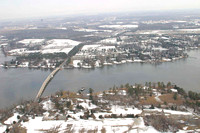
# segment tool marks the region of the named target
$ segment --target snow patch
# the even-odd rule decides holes
[[[17,117],[18,115],[21,116],[19,113],[14,113],[14,115],[6,120],[4,123],[7,124],[12,124],[14,120],[16,123],[18,121]]]
[[[45,40],[43,39],[25,39],[17,42],[20,43],[24,44],[28,46],[29,45],[39,45]]]
[[[138,28],[138,25],[102,25],[98,27],[103,28],[111,28],[118,29],[131,28]]]
[[[46,101],[45,101],[41,104],[43,104],[43,109],[49,111],[47,110],[52,110],[54,107],[54,103],[50,100]]]

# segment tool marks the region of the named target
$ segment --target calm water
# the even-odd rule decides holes
[[[147,81],[155,82],[160,81],[166,82],[170,81],[182,87],[186,90],[191,90],[195,91],[200,92],[200,50],[189,51],[190,58],[179,60],[179,61],[163,63],[158,65],[149,64],[131,63],[121,65],[117,65],[94,69],[95,70],[81,69],[69,69],[60,71],[55,77],[49,85],[46,90],[44,95],[48,95],[55,92],[59,90],[65,90],[76,91],[82,87],[88,88],[92,88],[96,91],[106,90],[114,85],[120,86],[122,84],[131,83],[129,84],[140,83],[144,83]],[[0,68],[0,108],[16,103],[23,99],[31,99],[35,97],[39,89],[43,82],[50,72],[51,71],[33,70],[23,68],[17,69],[6,69]],[[0,52],[0,63],[7,60],[11,58],[5,57]]]

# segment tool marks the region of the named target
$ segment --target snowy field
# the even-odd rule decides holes
[[[80,42],[68,39],[55,39],[47,41],[45,46],[42,46],[42,49],[38,50],[28,50],[27,48],[23,48],[15,49],[9,51],[10,55],[20,55],[33,53],[37,53],[39,52],[43,54],[52,53],[59,53],[63,52],[67,54],[74,48],[72,47],[74,47],[80,44]],[[18,43],[22,43],[28,46],[29,44],[29,46],[40,45],[44,42],[44,39],[25,39],[23,40],[18,42]]]
[[[173,34],[177,34],[190,33],[200,33],[200,29],[177,29],[175,30],[140,30],[133,33],[136,34],[169,34],[169,33]]]
[[[31,44],[32,45],[38,45],[42,43],[43,41],[44,43],[44,39],[25,39],[17,42],[20,43],[27,45],[25,46],[27,46]]]
[[[111,30],[101,30],[97,29],[99,30],[95,29],[91,29],[82,28],[78,29],[74,29],[74,31],[85,32],[90,32],[94,33],[103,32],[109,32],[109,33],[113,31]]]
[[[97,48],[101,46],[102,45],[84,45],[82,49],[83,50],[92,50]]]
[[[105,51],[110,50],[116,49],[115,46],[111,46],[97,45],[84,45],[82,49],[82,51],[85,51],[96,50],[98,51],[107,50]]]
[[[48,53],[59,53],[63,52],[67,54],[68,54],[71,49],[74,49],[72,48],[80,44],[80,42],[68,39],[54,39],[52,40],[47,41],[47,45],[42,48],[41,53],[45,54]]]
[[[80,42],[68,39],[55,39],[47,41],[47,45],[43,47],[45,48],[43,49],[51,49],[61,47],[63,48],[64,46],[64,48],[69,47],[73,47],[78,45],[79,43],[80,45]]]
[[[45,49],[41,51],[42,54],[53,53],[62,53],[62,52],[67,54],[74,48],[72,47],[73,48],[68,48],[58,49],[54,48],[56,49]]]
[[[100,46],[100,48],[99,46],[97,50],[99,51],[106,50],[107,51],[108,50],[112,50],[116,49],[115,46]]]
[[[89,29],[82,28],[78,29],[73,30],[75,31],[86,32],[98,32],[98,30],[94,29]]]
[[[102,40],[99,42],[104,43],[113,44],[117,44],[117,39],[115,38],[109,38]]]
[[[138,28],[138,25],[102,25],[98,27],[103,28],[119,29],[123,29],[134,28]]]
[[[28,133],[41,133],[41,130],[47,130],[53,127],[60,127],[59,129],[60,133],[64,133],[66,131],[71,129],[73,132],[78,133],[82,131],[86,131],[84,132],[91,130],[100,132],[104,129],[106,132],[107,133],[119,133],[126,132],[130,130],[132,133],[136,133],[138,132],[143,133],[147,132],[145,133],[151,132],[155,133],[159,132],[157,131],[152,127],[151,126],[147,127],[144,124],[144,122],[142,118],[136,118],[132,119],[128,118],[120,119],[116,119],[96,120],[77,120],[75,121],[71,119],[66,122],[64,121],[42,121],[42,117],[38,117],[34,119],[31,119],[28,123],[23,123],[23,126],[27,128],[28,129]],[[132,129],[129,128],[132,127]]]

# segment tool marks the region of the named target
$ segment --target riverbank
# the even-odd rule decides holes
[[[119,86],[122,84],[126,84],[127,82],[132,84],[137,83],[144,83],[147,81],[155,82],[159,81],[163,81],[165,84],[169,81],[176,84],[181,87],[182,87],[187,91],[191,90],[196,92],[200,92],[200,83],[199,79],[200,67],[200,50],[192,50],[188,51],[189,57],[185,59],[178,60],[174,62],[165,62],[160,64],[140,63],[127,63],[119,65],[105,66],[103,68],[89,69],[63,69],[59,72],[57,74],[48,86],[46,90],[45,95],[50,95],[55,92],[59,90],[63,90],[76,91],[83,87],[87,88],[91,87],[96,91],[102,91],[109,87],[114,85]],[[2,108],[13,104],[22,99],[29,99],[34,98],[32,94],[36,95],[43,82],[46,78],[51,72],[50,70],[42,69],[29,69],[25,68],[13,69],[6,69],[0,68],[0,83],[0,108]],[[7,60],[11,57],[5,57],[0,55],[0,60]]]
[[[76,65],[82,62],[82,60],[72,60],[70,64],[68,66],[62,67],[65,69],[79,68],[88,69],[101,68],[105,66],[119,65],[129,63],[144,63],[157,64],[167,62],[173,62],[178,60],[187,58],[188,56],[188,55],[186,56],[182,56],[170,59],[166,58],[164,58],[161,60],[142,60],[138,59],[134,60],[123,60],[119,62],[115,61],[111,62],[105,62],[102,64],[99,63],[101,61],[97,61],[96,64],[98,63],[98,65],[93,66],[89,65]],[[38,65],[40,66],[35,66],[33,65],[29,66],[29,62],[25,62],[20,65],[12,64],[1,64],[0,67],[7,69],[10,68],[22,68],[37,69],[52,70],[56,68],[56,66],[48,65],[44,66]]]
[[[136,59],[126,59],[119,61],[113,60],[115,61],[107,61],[103,62],[99,60],[97,60],[92,63],[84,63],[84,60],[76,59],[76,57],[71,59],[71,61],[69,65],[67,66],[63,66],[64,69],[81,68],[85,69],[89,69],[100,68],[106,66],[119,65],[129,63],[143,63],[158,64],[166,62],[173,62],[182,59],[188,58],[189,55],[187,54],[181,56],[172,58],[167,58],[163,57],[162,59],[154,59],[142,60],[138,58]],[[50,62],[52,61],[47,59],[42,61],[44,62],[42,63],[37,64],[39,65],[35,65],[28,61],[20,62],[13,60],[7,60],[4,62],[0,64],[0,67],[7,68],[5,69],[12,68],[21,68],[38,69],[47,69],[52,70],[56,68],[57,65],[58,67],[58,62]],[[186,50],[188,51],[193,50],[199,50],[199,48],[197,47],[196,48],[192,48]],[[59,60],[59,62],[62,62],[62,60]],[[11,57],[9,56],[8,56],[9,58]],[[13,59],[13,57],[10,58]]]
[[[144,85],[138,84],[133,85],[127,84],[119,86],[114,86],[110,89],[102,92],[95,92],[92,88],[80,91],[76,93],[68,91],[59,91],[50,96],[42,97],[39,103],[35,103],[31,101],[25,101],[10,109],[0,112],[0,132],[17,130],[30,133],[39,132],[57,131],[62,132],[110,132],[134,132],[138,131],[153,132],[196,132],[200,131],[199,122],[199,112],[200,110],[197,103],[191,93],[187,93],[181,88],[171,84],[171,83],[164,84],[159,82],[155,84],[149,82]]]

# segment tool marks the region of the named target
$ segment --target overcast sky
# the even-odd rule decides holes
[[[162,10],[183,9],[196,9],[200,8],[200,0],[0,0],[0,19],[24,18],[35,17],[47,16],[60,15],[76,14],[83,13],[98,13],[111,12],[130,11],[134,11],[155,10]]]

